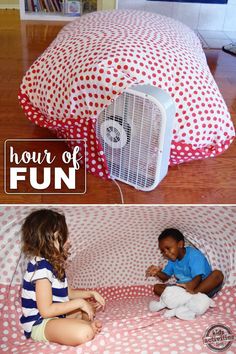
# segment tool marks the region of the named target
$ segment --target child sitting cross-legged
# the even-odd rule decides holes
[[[36,341],[48,342],[47,341],[65,345],[76,346],[86,342],[92,340],[96,334],[100,332],[102,325],[100,321],[94,320],[96,309],[105,305],[105,301],[101,295],[95,291],[82,291],[69,288],[67,282],[65,271],[65,262],[68,256],[68,231],[65,216],[53,210],[43,209],[31,213],[26,219],[22,227],[22,251],[29,259],[27,269],[23,279],[22,294],[22,315],[20,321],[23,327],[26,338],[31,338]],[[95,301],[95,306],[85,300],[92,297]]]
[[[194,293],[200,292],[212,297],[221,289],[224,277],[220,270],[212,270],[211,266],[203,253],[199,250],[193,247],[185,247],[184,236],[179,230],[172,228],[163,231],[160,235],[158,239],[159,248],[162,254],[168,261],[165,267],[151,265],[146,271],[146,275],[147,277],[151,276],[159,278],[163,282],[167,282],[173,275],[176,279],[176,285],[183,287],[189,292]],[[159,296],[160,296],[165,289],[170,284],[154,284],[154,293]]]

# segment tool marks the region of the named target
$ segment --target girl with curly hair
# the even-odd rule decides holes
[[[30,259],[24,276],[22,290],[22,310],[23,314],[20,319],[26,338],[31,338],[37,341],[52,342],[65,345],[77,346],[93,339],[95,335],[101,331],[102,325],[100,321],[94,320],[95,313],[95,309],[105,306],[105,301],[101,295],[95,291],[84,291],[72,289],[68,286],[65,271],[65,263],[69,254],[68,249],[68,231],[65,216],[55,211],[47,209],[41,209],[33,212],[26,218],[22,227],[22,251]],[[92,297],[95,301],[95,307],[85,300]]]

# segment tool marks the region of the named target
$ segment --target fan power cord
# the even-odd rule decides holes
[[[118,187],[121,199],[121,204],[124,204],[124,199],[122,191],[120,186],[118,182],[114,179],[111,180],[118,186],[116,187]]]

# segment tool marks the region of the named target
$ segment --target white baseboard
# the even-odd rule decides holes
[[[0,9],[15,9],[19,10],[20,7],[19,4],[0,4]]]

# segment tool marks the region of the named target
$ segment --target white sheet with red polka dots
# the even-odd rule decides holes
[[[93,13],[83,16],[64,27],[57,37],[39,58],[34,63],[24,76],[19,95],[20,102],[28,118],[40,126],[49,128],[62,138],[87,139],[87,167],[90,172],[104,178],[109,177],[106,160],[95,132],[96,119],[100,112],[130,86],[136,84],[150,84],[160,88],[169,93],[176,105],[176,115],[174,125],[170,161],[171,165],[198,159],[216,156],[228,148],[235,134],[228,110],[208,67],[199,39],[189,28],[179,22],[161,15],[130,10],[118,10]],[[96,168],[102,164],[103,168]]]
[[[152,280],[145,281],[145,269],[151,264],[161,264],[165,262],[158,249],[157,238],[163,229],[173,227],[181,230],[189,242],[200,249],[208,258],[213,268],[221,269],[225,276],[225,283],[229,286],[234,286],[236,282],[236,256],[235,252],[236,240],[235,230],[236,226],[236,206],[145,206],[139,205],[127,206],[79,205],[69,206],[63,205],[54,208],[65,213],[70,234],[71,250],[71,255],[68,263],[67,272],[71,285],[75,287],[127,286],[135,284],[143,285],[152,284]],[[0,206],[0,270],[0,283],[7,284],[11,283],[20,284],[25,265],[24,260],[20,253],[20,228],[25,217],[33,210],[43,208],[39,206]]]

